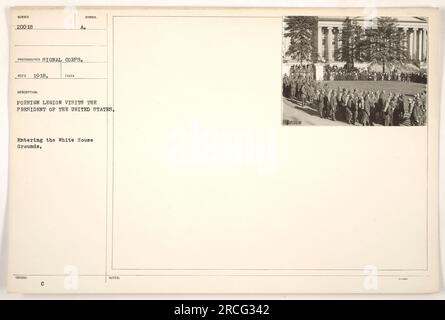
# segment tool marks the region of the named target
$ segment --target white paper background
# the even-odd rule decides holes
[[[7,197],[8,127],[7,97],[8,61],[8,7],[15,6],[35,6],[39,5],[54,6],[90,6],[94,5],[101,6],[127,6],[131,5],[140,6],[209,6],[228,7],[232,6],[245,7],[332,7],[337,6],[350,7],[409,6],[414,7],[420,5],[418,1],[413,0],[383,1],[385,0],[363,1],[356,0],[342,1],[316,0],[307,1],[303,0],[295,1],[273,1],[269,0],[245,1],[212,1],[206,0],[196,1],[115,1],[111,0],[91,1],[35,1],[3,0],[1,6],[2,10],[0,16],[0,38],[4,44],[0,48],[0,63],[1,67],[0,80],[0,211],[0,299],[45,298],[56,298],[58,297],[10,295],[6,293],[7,237],[6,201]],[[254,296],[243,296],[243,298],[266,299],[296,299],[319,298],[323,299],[336,298],[346,299],[383,298],[383,296],[362,296],[342,295],[337,297],[332,295],[314,296],[299,295],[295,296],[262,296],[256,295]],[[418,295],[402,296],[393,295],[384,297],[391,298],[426,298],[445,299],[445,293],[442,280],[442,290],[439,294],[416,296]],[[184,298],[184,296],[158,296],[154,295],[146,296],[124,296],[114,295],[107,298],[150,298],[154,299],[173,298]],[[441,14],[445,14],[445,3],[441,0],[422,1],[422,6],[432,6],[441,8]],[[441,122],[445,121],[444,106],[445,92],[442,85]],[[84,296],[80,295],[70,296],[64,295],[59,298],[102,298],[105,296]],[[442,263],[442,274],[445,269],[444,264],[445,260],[443,257],[445,241],[441,239]],[[443,159],[444,143],[441,138],[440,147],[441,158],[440,165],[444,163]],[[445,20],[442,18],[441,34],[445,34]],[[441,219],[441,231],[445,233],[445,220]],[[210,296],[216,298],[227,299],[234,298],[233,296]],[[209,296],[194,295],[186,298],[209,298]],[[441,182],[443,182],[444,174],[440,169]],[[441,127],[441,137],[444,138],[444,129]],[[445,200],[441,191],[441,204]],[[444,37],[442,37],[442,51],[443,47]]]

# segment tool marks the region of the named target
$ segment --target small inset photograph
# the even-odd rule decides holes
[[[367,126],[427,126],[427,89],[428,23],[426,18],[418,17],[303,16],[287,16],[283,18],[282,43],[282,117],[283,125],[311,125],[332,126],[336,125]]]

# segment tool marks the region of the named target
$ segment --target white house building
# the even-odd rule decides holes
[[[343,24],[346,17],[334,16],[319,16],[317,29],[318,33],[317,42],[317,50],[319,60],[329,63],[333,63],[338,62],[335,53],[341,46],[341,36]],[[427,57],[427,42],[428,40],[427,19],[419,17],[397,17],[399,29],[404,32],[407,38],[407,42],[409,57],[413,60],[421,62],[425,62]],[[370,19],[367,17],[350,17],[350,19],[356,21],[363,26],[364,29],[373,28],[377,28],[377,19]],[[286,52],[290,42],[289,38],[283,37],[283,54]]]

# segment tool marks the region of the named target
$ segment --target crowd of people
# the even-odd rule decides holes
[[[315,68],[314,64],[303,64],[299,65],[295,64],[290,67],[289,74],[292,75],[296,75],[300,76],[308,81],[316,80],[315,79]]]
[[[359,124],[365,126],[377,124],[388,126],[421,126],[426,124],[426,91],[410,96],[382,90],[364,90],[341,88],[333,89],[322,83],[314,80],[312,72],[307,68],[299,67],[301,68],[293,68],[289,74],[284,74],[283,81],[283,96],[289,99],[301,102],[302,106],[308,106],[317,111],[319,116],[334,121],[340,120],[352,125]]]
[[[360,69],[358,68],[350,68],[326,65],[324,71],[324,80],[328,80],[332,81],[337,80],[356,80],[379,81],[401,81],[406,82],[427,83],[427,76],[425,72],[402,72],[397,70],[393,70],[388,72],[380,72],[369,70],[365,68]]]

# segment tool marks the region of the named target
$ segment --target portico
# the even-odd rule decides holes
[[[339,61],[339,57],[336,54],[341,47],[343,23],[346,17],[319,17],[317,31],[317,50],[319,60],[329,63]],[[398,18],[398,24],[399,30],[404,32],[406,38],[408,51],[410,59],[421,62],[426,61],[427,55],[427,40],[428,36],[427,25],[426,19],[414,17],[408,17],[404,18]],[[365,29],[377,27],[377,21],[364,19],[363,17],[351,17],[351,19],[357,21]]]

